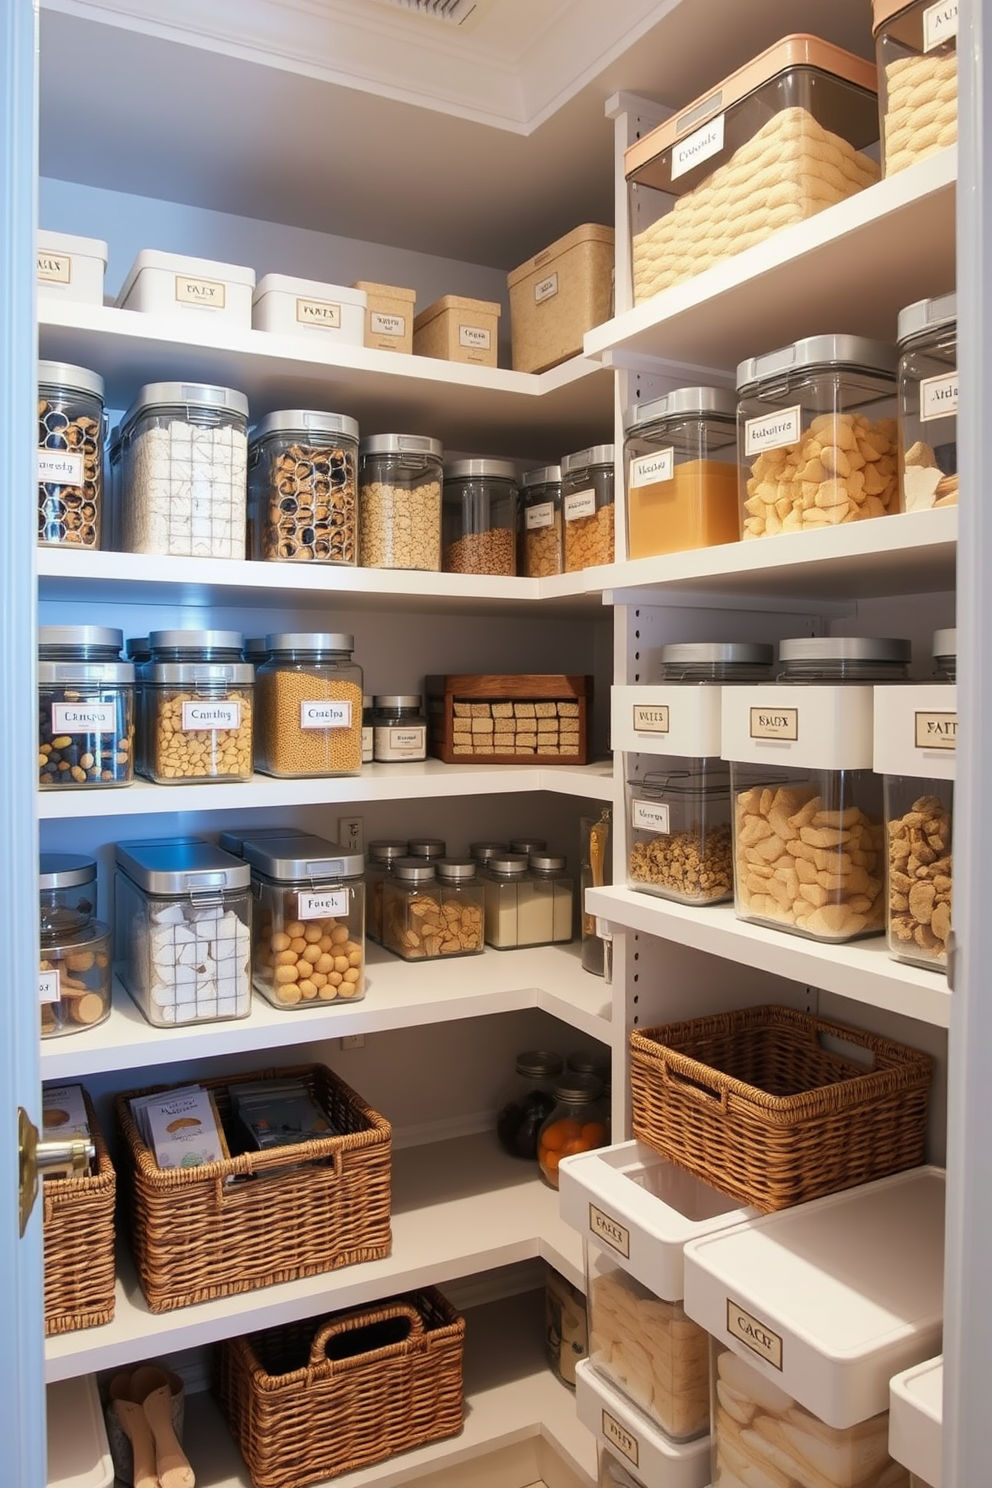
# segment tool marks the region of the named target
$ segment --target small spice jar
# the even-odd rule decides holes
[[[362,764],[371,763],[374,759],[374,700],[372,695],[363,695],[362,704]]]
[[[624,455],[626,468],[628,555],[631,559],[688,550],[736,541],[740,534],[737,466],[736,397],[724,388],[684,387],[626,411]]]
[[[664,769],[647,772],[642,778],[629,781],[631,833],[628,871],[632,888],[686,904],[714,904],[730,899],[733,894],[733,864],[729,767],[720,759],[680,759],[674,756],[666,758]]]
[[[409,856],[409,844],[405,841],[376,840],[368,844],[365,879],[366,887],[366,932],[367,938],[378,943],[382,941],[383,880],[392,873],[397,861]]]
[[[360,444],[359,509],[360,533],[360,562],[366,567],[438,571],[441,566],[441,499],[443,460],[442,442],[422,435],[384,434],[363,438]]]
[[[246,840],[243,853],[251,868],[255,908],[253,921],[252,986],[277,1008],[297,1009],[332,1003],[357,1002],[364,997],[364,934],[365,908],[364,859],[362,853],[349,853],[340,845],[310,835]]]
[[[242,634],[219,630],[168,630],[152,632],[149,637],[151,660],[142,666],[138,770],[158,784],[183,784],[208,781],[247,781],[252,777],[254,667],[242,660]]]
[[[119,658],[124,638],[119,629],[93,626],[46,626],[39,629],[38,687],[39,691],[39,787],[43,789],[131,785],[133,778],[134,711],[134,665]]]
[[[601,445],[570,454],[561,460],[562,486],[562,506],[564,521],[564,572],[574,572],[593,566],[612,563],[614,558],[614,445]]]
[[[362,762],[362,669],[353,661],[354,636],[343,633],[274,633],[266,637],[269,658],[256,669],[257,710],[256,739],[258,770],[282,778],[360,774]]]
[[[524,475],[521,482],[518,549],[518,571],[522,576],[540,578],[562,573],[564,566],[562,500],[562,478],[560,464],[531,470]]]
[[[410,839],[409,844],[409,857],[435,862],[446,857],[446,842],[442,839],[425,837]]]
[[[602,1083],[598,1077],[565,1072],[558,1078],[553,1088],[554,1108],[539,1131],[537,1158],[543,1177],[555,1189],[559,1187],[558,1168],[561,1158],[602,1146],[605,1142],[606,1132],[601,1103]]]
[[[95,860],[72,853],[41,853],[39,881],[40,912],[39,983],[41,1034],[43,1038],[75,1033],[103,1022],[111,1011],[111,955],[109,926],[95,919],[97,866]]]
[[[958,386],[956,293],[920,301],[901,310],[896,328],[900,356],[898,374],[899,404],[899,463],[904,511],[916,511],[958,504],[957,425]]]
[[[421,695],[406,695],[375,695],[373,699],[372,723],[373,733],[373,760],[386,763],[426,760],[427,719],[423,712]]]
[[[499,1143],[509,1155],[529,1160],[536,1160],[538,1132],[554,1108],[553,1086],[563,1067],[561,1056],[548,1050],[523,1051],[517,1056],[515,1077],[500,1094],[497,1105],[496,1130]]]
[[[310,562],[354,566],[358,559],[357,480],[359,429],[357,421],[343,414],[287,409],[266,415],[255,429],[248,450],[248,554],[252,559],[287,562]]]
[[[445,572],[503,575],[516,574],[517,487],[515,466],[510,462],[492,459],[465,459],[445,465],[442,503],[443,567]]]
[[[550,939],[552,943],[565,943],[572,940],[574,907],[574,881],[568,873],[565,857],[541,852],[533,852],[528,856],[529,868],[538,902],[549,898],[551,902],[551,934]]]
[[[44,546],[70,545],[93,549],[100,548],[103,505],[104,380],[97,374],[79,366],[43,360],[38,365],[38,543]]]
[[[487,943],[499,950],[552,943],[554,934],[554,892],[546,886],[539,887],[529,869],[528,857],[523,854],[490,857],[481,875],[485,894],[485,938]]]

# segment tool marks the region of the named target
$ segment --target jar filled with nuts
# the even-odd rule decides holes
[[[393,873],[383,881],[383,946],[407,960],[433,959],[479,954],[483,951],[483,904],[481,888],[476,881],[475,864],[469,861],[440,860],[433,862],[426,859],[409,857],[395,862]]]
[[[441,522],[443,447],[440,441],[424,436],[400,434],[381,434],[360,440],[360,487],[359,491],[360,563],[366,567],[436,571],[441,569]]]
[[[614,558],[614,501],[615,477],[613,445],[601,445],[566,455],[561,462],[562,484],[562,506],[564,521],[564,572],[574,572],[593,566],[612,563]]]
[[[353,660],[354,638],[349,633],[274,633],[265,638],[269,657],[257,670],[256,681],[258,715],[256,733],[258,770],[282,778],[353,775],[361,772],[363,699],[362,670]]]
[[[39,874],[40,924],[39,993],[42,1038],[79,1032],[108,1018],[111,1007],[111,960],[109,927],[95,919],[97,865],[93,859],[71,853],[41,853]]]
[[[364,997],[364,932],[365,910],[364,858],[361,853],[350,853],[341,846],[314,836],[246,840],[243,851],[251,867],[255,908],[253,930],[252,979],[254,989],[278,1008],[297,1009],[324,1004],[354,1003]]]
[[[97,374],[82,367],[42,360],[38,366],[38,542],[42,545],[70,545],[93,549],[100,548],[103,505],[104,380]]]
[[[898,374],[899,400],[899,464],[902,486],[902,505],[905,512],[958,505],[957,432],[958,373],[957,368],[957,312],[955,292],[937,298],[920,301],[901,310],[898,319],[897,337],[900,354]]]
[[[272,412],[259,422],[248,448],[248,556],[261,561],[313,562],[353,566],[358,562],[357,475],[359,428],[356,420],[341,414],[299,410]]]
[[[525,577],[544,577],[559,574],[564,570],[561,465],[539,467],[524,474],[521,482],[519,527],[518,572]]]
[[[134,665],[119,658],[124,639],[121,630],[94,626],[46,626],[39,629],[39,785],[41,789],[127,786],[133,779],[134,709]]]
[[[484,949],[484,890],[477,876],[477,865],[472,859],[442,858],[435,860],[436,879],[440,897],[442,915],[446,932],[440,946],[440,956],[481,954]]]
[[[365,878],[366,890],[366,934],[369,939],[381,944],[382,934],[383,880],[393,872],[396,862],[409,856],[409,845],[406,841],[392,840],[377,840],[369,843]]]
[[[729,767],[718,758],[684,759],[665,757],[663,769],[653,770],[629,782],[631,836],[628,867],[631,888],[686,904],[712,904],[731,899],[733,892],[733,872]]]
[[[626,468],[628,555],[632,559],[711,546],[738,540],[740,529],[737,471],[736,398],[730,390],[689,386],[632,407],[626,411],[624,455]]]
[[[451,462],[444,467],[442,516],[443,536],[443,569],[447,572],[513,576],[516,572],[517,488],[515,466],[510,462],[493,459],[467,459]]]
[[[254,667],[242,660],[242,637],[239,632],[170,630],[152,632],[149,637],[151,660],[141,668],[139,771],[158,784],[182,784],[207,781],[246,781],[252,777]]]

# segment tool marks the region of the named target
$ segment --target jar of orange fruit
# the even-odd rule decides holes
[[[554,1084],[553,1093],[556,1104],[538,1133],[537,1156],[542,1175],[555,1190],[559,1185],[558,1172],[559,1162],[563,1157],[582,1152],[604,1145],[606,1140],[605,1114],[602,1102],[602,1082],[598,1077],[565,1071]]]

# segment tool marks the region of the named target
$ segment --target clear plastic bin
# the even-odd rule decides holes
[[[883,167],[886,178],[957,141],[958,92],[957,59],[958,4],[928,0],[873,0],[873,30],[875,38],[883,148]]]
[[[38,364],[38,543],[43,546],[69,546],[100,549],[103,509],[104,380],[89,369],[44,360]]]
[[[737,403],[734,394],[720,388],[683,388],[628,410],[625,419],[625,454],[627,506],[628,556],[633,559],[736,541],[740,535],[737,465],[736,415]]]
[[[342,414],[290,409],[267,415],[256,427],[248,449],[248,556],[258,560],[355,566],[358,558],[357,472],[359,440],[359,423]]]
[[[359,490],[360,562],[365,567],[436,571],[441,569],[441,520],[443,447],[440,441],[421,435],[381,434],[360,440],[360,486]]]
[[[898,376],[899,398],[899,462],[903,509],[913,511],[958,505],[957,413],[958,395],[956,293],[912,304],[899,313],[897,336],[900,353]]]
[[[521,482],[519,528],[518,572],[525,577],[547,577],[563,572],[562,476],[560,464],[531,470],[524,475]]]
[[[720,759],[682,759],[668,757],[662,767],[628,783],[631,834],[628,869],[631,888],[686,904],[716,904],[733,896],[733,861],[729,767]]]
[[[353,661],[354,637],[345,633],[286,633],[273,633],[266,637],[268,657],[256,670],[256,749],[258,770],[280,778],[324,777],[360,774],[362,766],[363,670]]]
[[[443,569],[447,572],[514,576],[516,571],[517,490],[516,469],[512,462],[492,459],[465,459],[445,465],[442,501]]]
[[[250,781],[253,771],[253,722],[254,666],[241,660],[242,635],[234,631],[153,631],[149,637],[151,661],[142,667],[141,684],[139,770],[157,784],[175,785],[209,781]]]
[[[562,507],[564,522],[564,572],[571,572],[614,562],[615,491],[614,445],[601,445],[567,455],[561,461],[562,483]]]

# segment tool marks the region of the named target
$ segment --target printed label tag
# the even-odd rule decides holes
[[[296,319],[298,323],[321,326],[330,329],[338,329],[341,325],[341,304],[302,298],[296,298]]]
[[[670,710],[668,705],[635,705],[633,707],[633,727],[636,732],[667,734],[670,730]]]
[[[724,122],[725,114],[721,113],[673,147],[671,161],[671,177],[673,181],[700,163],[720,152],[724,147]]]
[[[300,702],[300,728],[307,729],[351,728],[352,719],[352,705],[350,701],[311,700]]]
[[[958,30],[958,0],[931,5],[923,14],[924,52],[930,52],[940,45],[956,37]]]
[[[782,1371],[783,1339],[737,1304],[727,1298],[727,1331],[778,1370]]]
[[[630,463],[629,474],[629,486],[634,489],[672,480],[674,472],[674,447],[666,447],[650,454],[634,458]]]
[[[52,729],[54,735],[65,734],[71,735],[88,734],[115,733],[117,729],[117,706],[113,703],[93,703],[80,702],[69,704],[52,704]]]
[[[801,437],[801,407],[797,405],[757,418],[745,420],[745,455],[750,456],[759,454],[766,450],[783,447],[798,443]]]
[[[181,726],[183,731],[205,731],[239,729],[241,725],[241,713],[242,705],[240,701],[184,701],[182,705],[182,719]]]
[[[397,338],[403,338],[406,333],[406,318],[402,316],[370,312],[371,331],[376,334]]]
[[[39,484],[62,486],[82,486],[84,482],[84,458],[82,452],[49,450],[41,448],[37,450],[38,473]]]
[[[948,415],[956,415],[958,404],[958,371],[922,380],[920,387],[920,419],[924,422]]]
[[[192,278],[181,275],[175,275],[175,298],[178,303],[220,310],[225,308],[226,300],[226,287],[223,282]]]
[[[487,329],[465,325],[459,325],[459,345],[468,348],[488,350],[491,348],[491,332]]]
[[[324,892],[302,893],[298,894],[298,917],[302,920],[308,920],[332,918],[341,918],[347,916],[349,908],[349,894],[347,890],[334,890]]]
[[[52,971],[39,972],[39,1000],[41,1004],[52,1004],[60,1000],[60,973],[57,969]]]
[[[952,751],[956,750],[957,712],[915,712],[915,745],[916,749]]]
[[[639,1445],[636,1437],[625,1428],[610,1412],[603,1408],[601,1430],[603,1437],[636,1467],[639,1463]]]
[[[591,1202],[589,1208],[589,1230],[626,1259],[630,1257],[630,1234],[628,1229]]]
[[[389,726],[379,727],[374,730],[374,752],[376,760],[384,762],[407,759],[419,759],[424,755],[426,748],[426,728],[423,724],[413,726]]]
[[[525,530],[532,530],[552,526],[554,522],[554,502],[547,502],[525,509]]]
[[[564,517],[566,521],[572,521],[587,517],[594,516],[596,511],[596,494],[594,489],[590,489],[565,496],[563,502]]]
[[[70,255],[61,255],[40,251],[37,255],[37,280],[45,282],[67,284],[71,284],[71,269],[72,261]]]
[[[557,295],[559,286],[557,272],[554,272],[534,286],[534,299],[536,303],[540,303]]]
[[[751,738],[798,742],[799,715],[796,708],[782,708],[775,710],[751,707],[750,712],[750,722],[749,733]]]
[[[670,816],[668,803],[634,800],[632,804],[632,826],[654,832],[661,835],[670,835]]]

